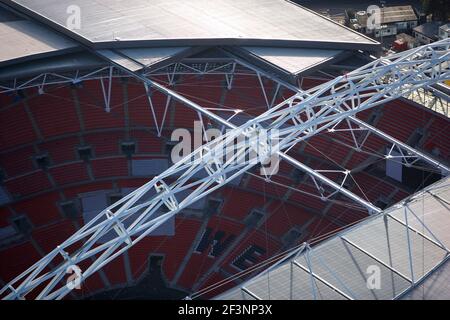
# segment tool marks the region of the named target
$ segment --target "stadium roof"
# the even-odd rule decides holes
[[[313,68],[318,65],[323,66],[324,63],[332,61],[344,52],[341,50],[307,49],[301,48],[291,48],[269,47],[243,47],[247,54],[281,69],[287,73],[290,73],[296,75]]]
[[[147,46],[226,45],[275,45],[332,48],[375,49],[377,42],[319,15],[312,11],[288,1],[280,0],[254,0],[250,1],[230,0],[205,1],[201,0],[184,1],[168,0],[79,0],[75,2],[71,0],[52,1],[48,0],[9,0],[4,1],[44,22],[58,25],[62,32],[74,32],[83,42],[99,45],[129,46],[136,42],[145,41]],[[66,10],[72,5],[79,6],[81,15],[81,29],[69,30],[66,26],[69,15]]]
[[[67,50],[76,48],[77,44],[68,38],[56,33],[49,29],[32,21],[22,19],[5,10],[0,7],[0,43],[4,44],[0,53],[0,65],[7,63],[16,62],[29,56],[51,55],[61,51],[66,52]]]
[[[378,42],[292,2],[283,0],[260,0],[256,1],[222,0],[207,1],[197,0],[188,1],[110,0],[58,0],[0,0],[0,42],[8,44],[0,54],[0,67],[8,67],[0,70],[0,78],[32,75],[41,70],[68,70],[71,60],[73,69],[83,67],[82,61],[89,60],[86,66],[97,65],[99,60],[111,61],[134,72],[144,68],[159,68],[212,47],[228,48],[228,52],[292,79],[306,72],[312,72],[323,64],[337,61],[358,50],[377,51],[381,47]],[[73,30],[66,25],[71,12],[68,8],[74,5],[80,8],[81,28]],[[62,56],[79,51],[79,55],[71,56],[72,60],[60,57],[54,61],[56,55]],[[38,59],[34,64],[21,63]]]
[[[394,299],[415,297],[425,288],[433,289],[433,279],[450,279],[450,269],[448,264],[450,243],[450,177],[447,177],[378,215],[341,232],[312,249],[307,247],[284,261],[239,286],[220,295],[218,299]],[[446,298],[450,289],[448,281],[437,290],[432,290],[432,298]],[[379,272],[379,286],[369,278],[375,269]]]

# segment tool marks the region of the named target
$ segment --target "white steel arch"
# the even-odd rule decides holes
[[[7,299],[21,299],[31,292],[37,292],[37,299],[61,299],[71,291],[72,286],[67,286],[64,279],[68,268],[83,261],[90,266],[81,273],[80,281],[84,280],[138,242],[171,217],[175,215],[192,203],[216,190],[269,157],[275,154],[342,193],[374,213],[379,213],[379,209],[289,156],[286,152],[297,143],[328,129],[360,112],[405,95],[420,88],[450,79],[450,39],[441,41],[399,54],[379,59],[346,75],[307,91],[299,93],[239,127],[235,126],[183,97],[145,78],[145,82],[217,121],[233,130],[201,147],[146,184],[107,208],[63,243],[0,290],[0,295]],[[227,145],[233,143],[235,139],[239,140],[233,155],[223,162],[220,157]],[[450,168],[420,153],[421,158],[448,172]],[[268,134],[261,139],[260,132],[278,129],[279,137],[275,140]],[[110,232],[114,233],[113,239],[103,244],[97,244],[98,239]],[[64,261],[51,271],[47,271],[49,265],[62,255]],[[163,210],[165,214],[153,219],[157,210]],[[249,156],[256,151],[258,158]],[[126,222],[132,222],[128,228],[124,226]],[[190,190],[189,195],[181,192],[186,190]],[[414,149],[405,151],[412,153]]]

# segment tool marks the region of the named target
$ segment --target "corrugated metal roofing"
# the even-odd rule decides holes
[[[449,257],[450,237],[448,233],[450,226],[450,176],[427,188],[403,202],[388,209],[382,214],[375,216],[340,233],[311,249],[307,249],[298,255],[245,282],[241,285],[218,296],[217,299],[336,299],[337,293],[341,298],[356,299],[390,299],[408,297],[409,289],[414,297],[415,284],[419,284],[418,290],[426,287],[420,286],[420,281],[429,277],[433,278],[433,274],[437,272],[435,278],[446,279],[450,278],[448,265],[441,274],[438,267],[445,266]],[[435,290],[431,296],[435,299],[448,297],[445,290]],[[374,281],[374,270],[376,270],[378,280]],[[438,292],[444,292],[445,296],[440,296]],[[450,289],[448,283],[445,288]]]
[[[381,23],[384,24],[399,22],[412,21],[417,20],[417,17],[412,6],[408,5],[409,6],[393,6],[385,7],[381,8]]]
[[[332,59],[342,52],[341,50],[306,49],[300,48],[262,47],[242,47],[247,51],[265,61],[293,74],[297,74],[301,72],[328,61]]]
[[[237,41],[245,44],[254,41],[303,41],[311,44],[318,43],[348,44],[378,46],[377,42],[304,8],[285,0],[216,0],[212,1],[198,0],[187,1],[165,0],[80,0],[75,3],[70,0],[53,1],[49,0],[15,0],[11,2],[27,8],[67,29],[67,22],[70,16],[67,12],[68,6],[75,5],[80,8],[81,28],[72,31],[91,42],[138,41],[145,40],[166,43],[184,43],[184,45],[193,45],[192,40],[203,40],[207,42],[212,39],[227,39],[229,44]],[[154,46],[162,46],[158,43]]]
[[[0,23],[0,42],[2,45],[0,52],[0,64],[9,61],[35,55],[48,54],[54,53],[62,50],[73,49],[78,45],[73,41],[31,21],[23,20],[19,20]]]

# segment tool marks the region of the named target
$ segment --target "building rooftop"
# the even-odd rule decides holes
[[[397,6],[385,7],[381,8],[381,22],[382,24],[386,24],[400,22],[412,21],[417,20],[417,17],[412,6],[410,5],[406,5],[408,6]]]
[[[416,32],[419,33],[431,39],[437,39],[439,30],[440,24],[439,22],[429,22],[418,26],[413,29],[415,33]]]
[[[450,32],[450,23],[447,23],[445,24],[441,26],[440,25],[440,29],[446,31],[446,32]]]

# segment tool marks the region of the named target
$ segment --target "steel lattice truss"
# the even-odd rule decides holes
[[[7,299],[22,299],[32,292],[39,299],[61,299],[69,293],[74,286],[65,284],[66,272],[73,266],[82,263],[88,267],[82,271],[78,280],[83,281],[141,240],[162,224],[196,201],[220,188],[252,168],[265,162],[273,156],[277,156],[310,175],[313,179],[334,189],[367,209],[369,214],[380,213],[380,209],[331,180],[288,155],[288,151],[298,143],[326,130],[332,130],[342,122],[351,121],[391,142],[393,147],[400,151],[402,161],[423,160],[448,173],[450,168],[354,118],[357,113],[403,96],[420,88],[450,79],[450,40],[448,39],[375,61],[346,75],[304,92],[299,91],[293,96],[239,127],[172,91],[140,75],[135,75],[147,84],[182,102],[232,130],[204,145],[144,185],[104,210],[63,243],[8,284],[0,291],[0,295]],[[113,237],[108,242],[98,243],[106,235]],[[230,153],[227,148],[234,144],[234,151]],[[276,130],[278,136],[270,135]],[[58,264],[56,268],[49,267]]]

